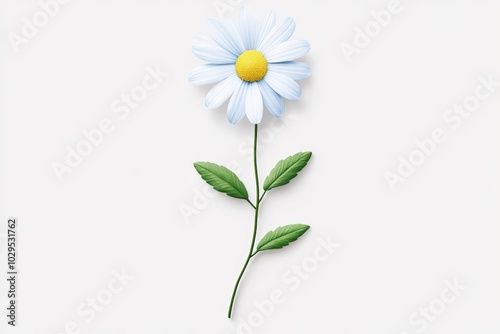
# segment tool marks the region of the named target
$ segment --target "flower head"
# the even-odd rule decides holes
[[[258,18],[253,16],[246,7],[242,7],[239,20],[233,18],[219,19],[212,18],[208,20],[208,29],[212,38],[201,36],[196,37],[193,46],[193,53],[208,64],[195,68],[189,75],[189,82],[196,85],[207,85],[217,83],[206,96],[205,105],[210,109],[218,108],[229,99],[227,118],[233,124],[240,122],[245,115],[252,124],[259,124],[262,118],[264,106],[275,117],[279,117],[284,114],[285,108],[283,98],[290,100],[299,100],[301,93],[300,86],[294,81],[308,78],[311,73],[310,69],[305,63],[293,61],[303,56],[310,50],[309,42],[297,40],[289,40],[295,29],[295,21],[291,18],[287,18],[276,24],[275,12],[267,11]]]

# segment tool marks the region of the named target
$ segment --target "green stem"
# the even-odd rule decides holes
[[[231,318],[234,303],[239,284],[248,265],[251,259],[256,253],[253,252],[254,247],[256,238],[258,222],[258,217],[259,209],[261,201],[258,171],[257,162],[257,147],[258,127],[257,123],[254,128],[254,145],[253,149],[254,167],[255,178],[256,188],[256,203],[254,207],[255,211],[254,218],[254,226],[252,240],[249,252],[247,258],[243,267],[235,284],[229,308],[228,314],[228,318]]]

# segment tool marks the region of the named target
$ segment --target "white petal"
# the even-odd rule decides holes
[[[246,115],[248,119],[251,123],[256,124],[260,123],[263,113],[263,105],[262,96],[259,87],[257,83],[250,83],[248,89],[246,96],[246,101],[245,105]]]
[[[276,21],[275,13],[272,11],[268,11],[263,13],[259,21],[257,29],[256,41],[255,48],[258,48],[264,40],[269,34],[272,29],[275,25]]]
[[[310,51],[310,46],[308,42],[304,41],[296,40],[288,41],[279,44],[266,53],[265,54],[267,61],[271,63],[276,62],[282,62],[294,60],[303,56]]]
[[[192,84],[197,85],[206,85],[215,83],[225,79],[229,77],[230,75],[235,73],[235,67],[233,64],[227,65],[219,65],[210,64],[197,67],[191,71],[188,77],[188,81]]]
[[[271,87],[274,91],[283,97],[289,100],[297,100],[300,98],[301,92],[300,86],[292,79],[280,73],[274,72],[269,71],[264,79]]]
[[[275,46],[283,42],[288,40],[292,35],[295,29],[295,21],[291,18],[286,18],[274,27],[260,44],[257,49],[265,54],[271,50]]]
[[[222,81],[212,88],[208,94],[207,93],[205,104],[208,109],[214,109],[220,106],[233,94],[239,83],[241,81],[235,73],[229,77],[223,81]]]
[[[266,80],[262,80],[258,82],[259,86],[263,99],[264,104],[266,108],[274,117],[278,117],[282,116],[285,110],[285,106],[282,97],[273,90],[265,81]]]
[[[223,21],[216,18],[212,18],[207,20],[208,29],[212,36],[213,40],[217,43],[223,48],[231,53],[237,57],[245,50],[244,45],[239,32],[238,25],[231,19],[226,19]]]
[[[276,63],[268,64],[268,70],[287,76],[294,80],[302,80],[308,78],[311,74],[311,70],[307,64],[300,62],[284,62],[280,63]]]
[[[245,109],[246,97],[249,84],[241,80],[239,86],[233,94],[229,102],[227,112],[227,118],[230,123],[235,124],[239,123],[245,115]]]
[[[237,57],[226,50],[212,40],[204,36],[198,36],[194,39],[192,50],[195,55],[199,58],[205,61],[215,64],[235,64]]]
[[[224,18],[224,23],[225,23],[229,32],[234,40],[234,41],[238,48],[238,55],[239,55],[246,50],[241,33],[240,27],[240,23],[237,17],[232,16],[225,19]]]
[[[244,46],[246,50],[251,50],[256,48],[256,22],[255,18],[248,7],[242,6],[240,13],[240,30],[241,36]]]

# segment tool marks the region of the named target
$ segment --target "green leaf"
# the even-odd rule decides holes
[[[292,179],[296,177],[299,172],[306,166],[312,155],[312,152],[300,152],[296,154],[278,162],[275,167],[271,170],[270,174],[266,178],[264,182],[264,190],[267,191],[274,188],[288,184]]]
[[[197,171],[205,181],[213,187],[217,191],[225,193],[229,196],[236,198],[248,200],[248,193],[246,187],[238,177],[237,175],[227,168],[210,162],[197,162],[193,164]]]
[[[293,224],[279,227],[273,231],[268,232],[261,240],[258,245],[256,253],[261,251],[275,249],[279,249],[284,247],[288,245],[292,242],[296,240],[306,232],[311,226],[300,224]]]

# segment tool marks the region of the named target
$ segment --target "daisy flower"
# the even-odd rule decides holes
[[[274,11],[267,11],[258,18],[252,15],[246,7],[242,7],[238,21],[234,18],[219,19],[215,18],[208,19],[208,29],[212,38],[201,36],[196,37],[193,46],[193,53],[208,64],[195,68],[189,75],[189,82],[196,85],[205,85],[216,84],[207,95],[205,103],[207,108],[216,109],[229,99],[227,117],[230,123],[235,124],[241,121],[245,114],[250,122],[258,125],[262,119],[264,106],[272,116],[279,117],[283,115],[285,107],[283,98],[290,100],[299,100],[301,93],[300,86],[294,81],[308,78],[312,72],[305,63],[294,61],[306,54],[310,49],[309,42],[298,40],[289,40],[295,29],[295,21],[291,18],[286,18],[277,24]]]

